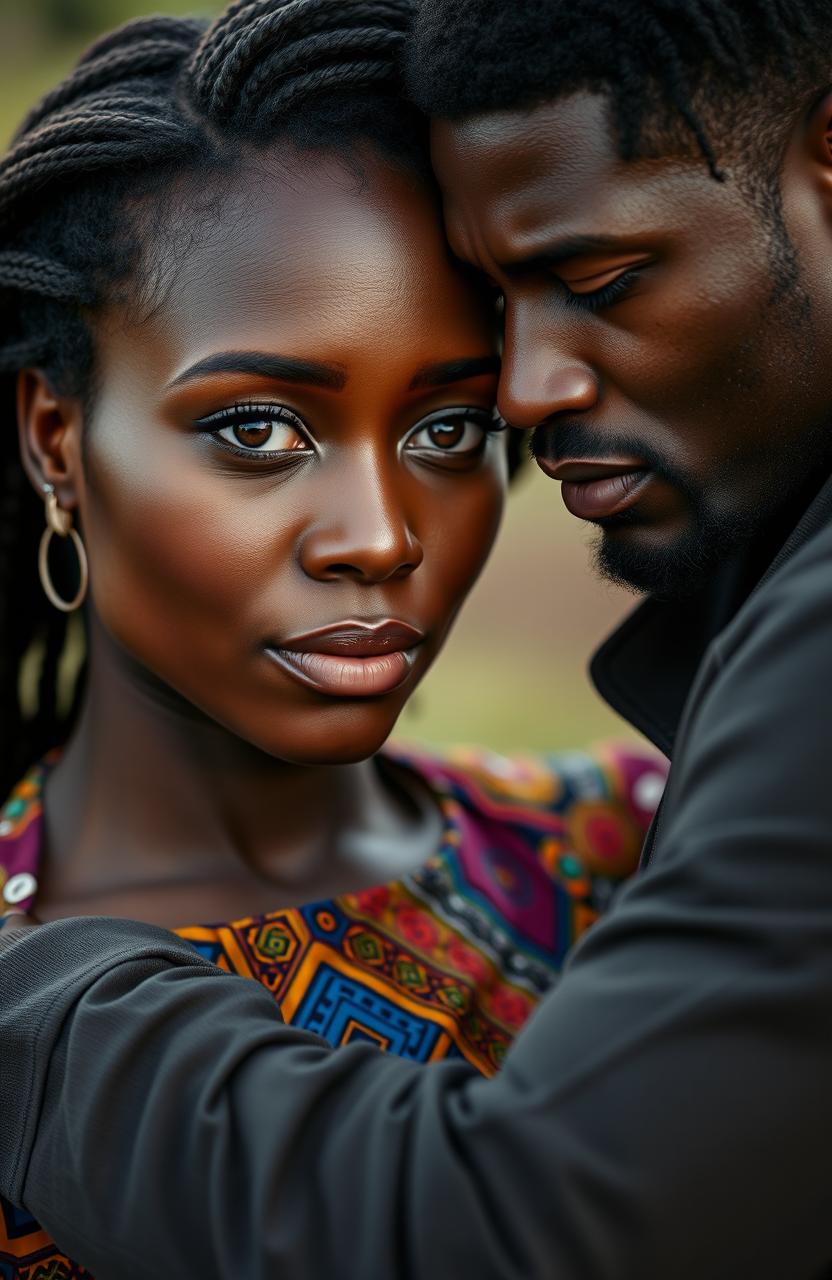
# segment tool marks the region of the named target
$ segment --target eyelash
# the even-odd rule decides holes
[[[580,294],[569,290],[568,286],[564,286],[566,293],[565,301],[568,306],[584,309],[595,312],[609,306],[627,293],[638,277],[638,271],[633,269],[624,272],[614,280],[596,291]]]
[[[285,407],[265,402],[246,401],[237,403],[197,421],[196,425],[199,430],[212,436],[219,446],[235,456],[248,460],[258,456],[258,450],[233,445],[218,434],[224,429],[258,422],[287,423],[311,446],[306,450],[259,450],[259,456],[262,462],[281,460],[284,464],[298,456],[306,456],[314,450],[300,419]],[[491,412],[470,407],[465,407],[445,412],[439,410],[414,427],[403,442],[405,446],[422,432],[443,419],[450,420],[470,420],[485,432],[483,446],[488,437],[504,431],[507,425],[494,408]],[[477,450],[465,451],[473,455]],[[456,457],[466,456],[463,452]]]
[[[470,422],[484,432],[482,446],[456,453],[457,457],[473,456],[486,443],[488,438],[505,430],[507,425],[495,408],[491,411],[469,407],[462,407],[455,409],[435,412],[424,419],[413,428],[403,442],[405,448],[423,432],[442,422]],[[453,451],[447,450],[448,456],[454,456]],[[437,454],[441,456],[442,450],[436,449]],[[422,450],[421,452],[432,452],[431,450]],[[420,452],[417,448],[412,452]]]
[[[259,455],[257,450],[234,445],[220,437],[219,433],[224,429],[242,425],[249,425],[260,421],[272,424],[284,423],[292,427],[306,442],[309,448],[305,450],[284,450],[260,451],[261,460],[274,462],[280,456],[284,462],[297,456],[305,456],[313,451],[311,443],[300,419],[285,407],[267,402],[244,401],[235,403],[220,411],[197,421],[196,425],[199,430],[211,435],[219,446],[234,455],[248,460]]]

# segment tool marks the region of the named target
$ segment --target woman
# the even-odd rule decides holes
[[[2,577],[2,780],[10,795],[0,818],[0,886],[7,908],[40,916],[122,915],[174,928],[217,964],[258,980],[272,991],[285,1019],[339,1044],[362,1039],[420,1063],[458,1055],[490,1074],[616,880],[632,871],[648,814],[633,797],[635,783],[656,764],[634,756],[521,763],[435,760],[383,746],[404,704],[430,665],[487,557],[500,521],[507,470],[506,435],[493,410],[498,359],[492,308],[446,254],[419,121],[396,99],[396,58],[409,11],[402,1],[274,3],[236,4],[211,27],[160,18],[132,24],[101,40],[26,122],[0,172],[0,279],[8,301],[1,357],[18,408],[19,453],[4,439]],[[23,1213],[2,1207],[0,1261],[10,1276],[82,1274]],[[72,679],[64,621],[85,617],[86,672]],[[37,691],[21,709],[17,689],[34,683]]]

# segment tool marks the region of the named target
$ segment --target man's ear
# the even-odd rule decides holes
[[[40,370],[26,369],[19,373],[17,383],[17,411],[21,458],[28,477],[38,493],[42,494],[45,483],[54,486],[60,507],[71,512],[77,508],[80,498],[82,482],[81,434],[83,423],[83,413],[79,399],[58,395]]]

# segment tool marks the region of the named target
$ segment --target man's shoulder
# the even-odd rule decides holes
[[[799,658],[832,634],[832,522],[825,525],[765,575],[733,620],[717,639],[714,648],[720,667],[750,648],[752,652],[791,667],[798,677]],[[832,646],[822,654],[832,671]]]
[[[711,645],[688,701],[680,729],[664,807],[651,863],[663,859],[672,848],[691,850],[705,843],[710,851],[709,864],[724,869],[722,853],[737,867],[750,841],[759,855],[763,846],[773,850],[770,866],[775,877],[789,879],[800,849],[811,843],[824,851],[824,875],[832,827],[832,792],[828,780],[828,760],[832,742],[832,528],[825,525],[784,559],[760,583],[733,620]],[[744,879],[737,891],[747,895],[749,887]]]

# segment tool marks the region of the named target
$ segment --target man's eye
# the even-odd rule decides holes
[[[502,428],[487,412],[480,410],[437,415],[416,429],[407,440],[406,449],[414,451],[451,454],[458,456],[473,455],[482,449],[488,435]]]
[[[581,281],[562,281],[566,291],[566,300],[569,305],[580,307],[595,311],[611,305],[619,299],[627,295],[640,276],[638,267],[621,270],[617,274],[608,273]],[[594,284],[596,280],[602,282],[592,289],[585,287],[590,283]]]

